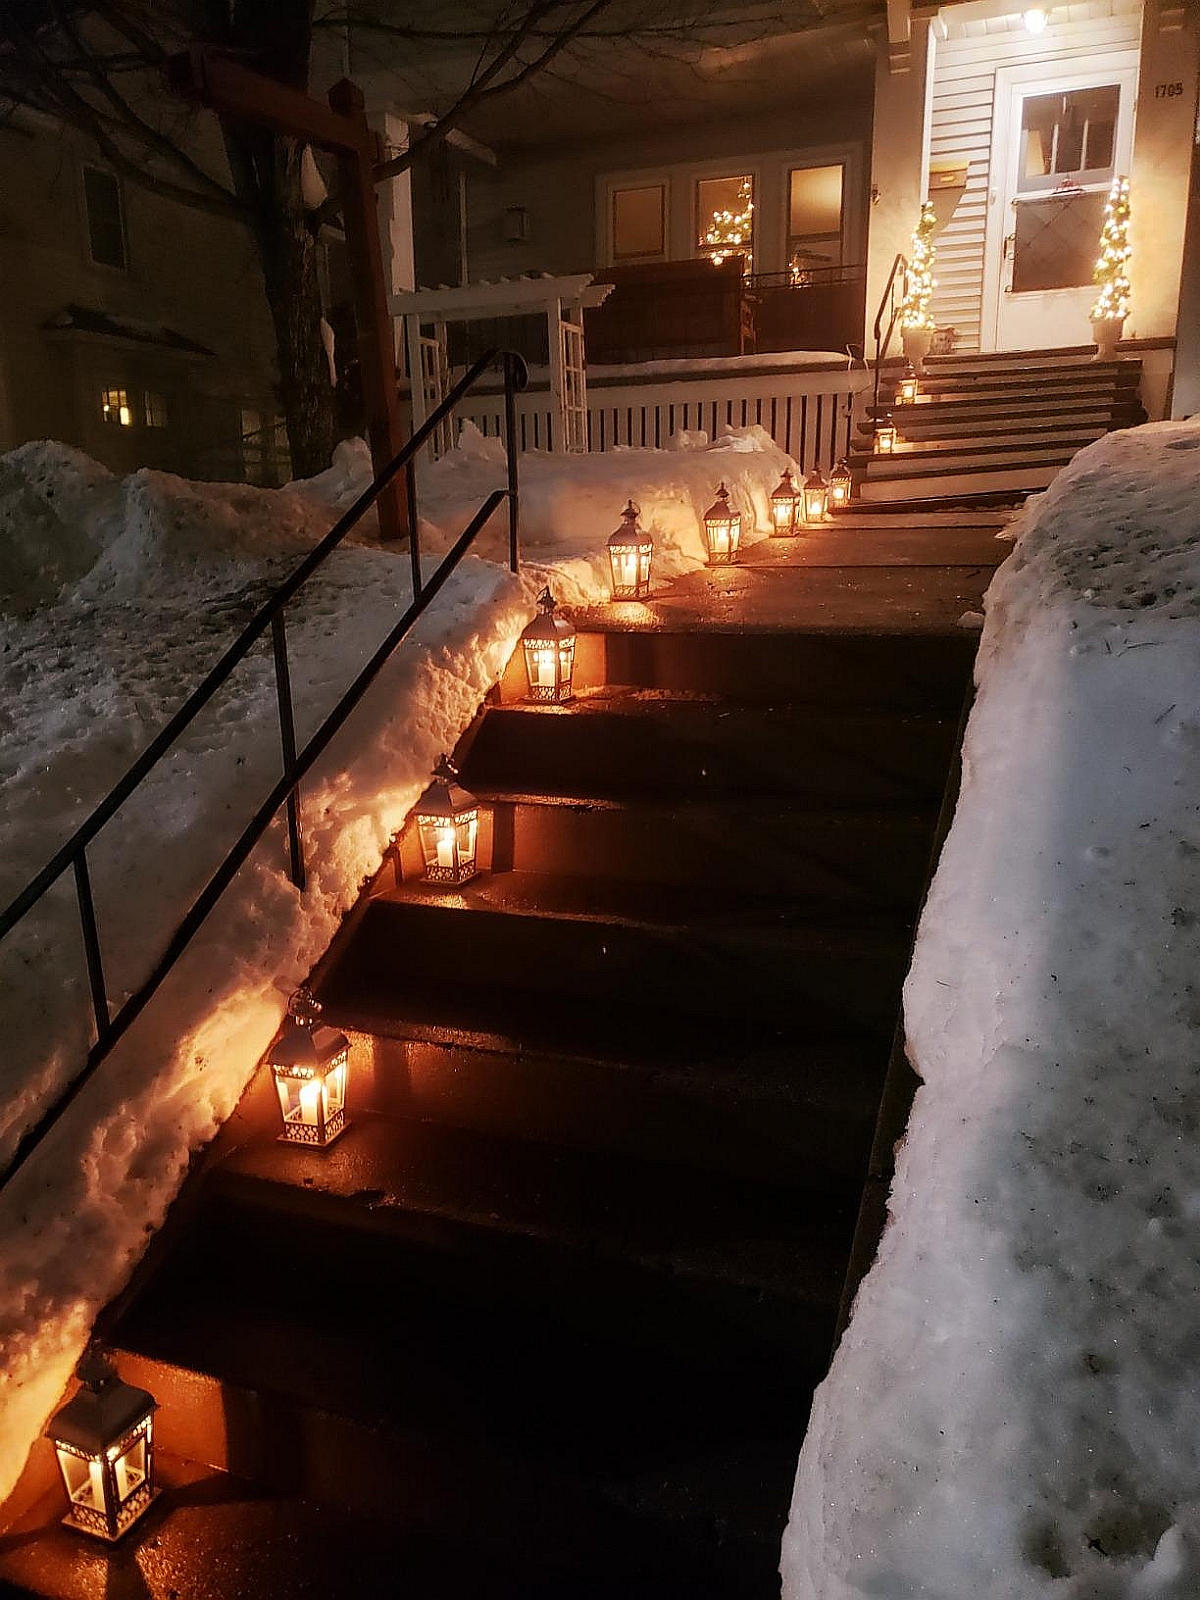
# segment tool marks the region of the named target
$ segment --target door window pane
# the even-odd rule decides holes
[[[1019,187],[1024,191],[1055,187],[1069,176],[1079,183],[1101,183],[1112,177],[1114,142],[1120,95],[1119,85],[1106,86],[1026,97],[1022,103],[1022,116]]]
[[[1077,193],[1019,202],[1015,207],[1016,217],[1012,289],[1015,293],[1084,286],[1091,283],[1106,198],[1104,193]]]
[[[665,185],[649,186],[614,190],[612,198],[613,211],[612,230],[614,261],[661,257],[665,252],[664,224],[665,206]]]
[[[839,266],[842,260],[842,225],[844,169],[841,163],[835,165],[793,169],[789,176],[789,231],[788,254],[789,267],[794,278],[816,269]]]
[[[733,254],[745,257],[745,272],[750,273],[753,263],[753,178],[750,174],[703,179],[697,181],[697,250],[719,264]]]

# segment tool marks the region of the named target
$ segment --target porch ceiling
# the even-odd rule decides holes
[[[470,134],[501,153],[559,142],[574,143],[743,114],[748,120],[803,95],[827,99],[859,91],[874,50],[869,28],[883,21],[884,0],[760,0],[701,10],[682,0],[635,5],[632,0],[619,0],[599,18],[594,31],[578,40],[519,89],[473,108],[462,124]],[[361,27],[357,7],[352,69],[358,79],[366,78],[401,110],[437,112],[452,105],[477,64],[492,7],[466,4],[407,44],[391,31],[389,0],[375,0],[376,26]]]

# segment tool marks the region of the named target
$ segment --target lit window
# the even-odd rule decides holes
[[[700,179],[697,184],[697,249],[699,254],[707,254],[718,265],[732,255],[742,255],[747,273],[752,270],[754,191],[752,175]]]
[[[122,427],[131,427],[133,423],[133,415],[129,404],[128,393],[124,388],[106,387],[101,392],[101,407],[103,419],[106,423]]]
[[[145,426],[149,428],[166,428],[168,424],[168,413],[166,397],[161,394],[147,391],[144,397],[144,414]]]
[[[612,253],[614,262],[663,257],[665,250],[665,184],[613,190],[612,198]]]
[[[127,263],[120,185],[113,175],[98,168],[87,166],[83,168],[83,184],[89,248],[92,261],[101,265],[124,269]]]
[[[788,262],[794,280],[801,281],[803,275],[817,269],[840,266],[842,259],[842,247],[844,168],[839,164],[791,169],[789,176],[789,217]]]

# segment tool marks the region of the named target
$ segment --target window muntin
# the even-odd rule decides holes
[[[92,261],[100,265],[121,269],[127,268],[127,257],[120,183],[116,177],[100,168],[85,166],[83,170],[83,191],[87,225],[89,250]]]
[[[149,428],[166,428],[169,423],[169,415],[166,397],[161,393],[146,391],[144,395],[143,413],[145,426]]]
[[[643,185],[612,190],[612,260],[616,262],[662,258],[665,253],[666,186],[662,184]]]

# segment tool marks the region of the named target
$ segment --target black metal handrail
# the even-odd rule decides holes
[[[877,419],[879,408],[879,396],[882,363],[887,354],[899,315],[906,288],[910,265],[906,257],[898,252],[893,262],[876,315],[873,327],[875,346],[874,373],[873,414]],[[888,314],[886,333],[882,333],[885,314]],[[900,285],[900,297],[898,302],[896,293],[898,281]]]
[[[282,805],[287,807],[290,877],[302,891],[306,880],[298,786],[362,698],[379,671],[445,583],[481,529],[501,504],[508,503],[508,566],[517,572],[519,507],[515,396],[529,381],[524,360],[515,352],[491,350],[478,359],[381,472],[263,605],[191,695],[74,834],[0,914],[0,940],[7,935],[69,869],[74,876],[97,1037],[81,1067],[38,1120],[22,1136],[0,1184],[6,1184],[40,1144],[162,984]],[[189,908],[144,983],[113,1013],[105,986],[102,950],[87,862],[88,845],[187,729],[269,627],[272,638],[284,773]],[[284,618],[286,605],[345,538],[400,472],[404,470],[410,511],[410,553],[413,601],[303,748],[297,751]],[[507,484],[489,495],[427,581],[421,579],[414,462],[422,446],[488,369],[500,364],[504,375]]]

